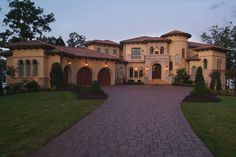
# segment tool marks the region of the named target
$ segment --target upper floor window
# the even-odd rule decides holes
[[[150,50],[150,54],[153,54],[154,50],[154,49],[151,45]]]
[[[175,56],[175,63],[178,64],[180,63],[180,56],[181,55],[177,54]]]
[[[21,60],[19,60],[18,64],[19,68],[18,66],[19,72],[19,78],[22,78],[24,75],[24,62]]]
[[[163,45],[160,49],[160,54],[164,54],[164,48]]]
[[[101,52],[101,48],[97,48],[97,52]]]
[[[109,49],[105,49],[105,53],[109,53]]]
[[[203,62],[204,66],[203,64],[204,69],[207,69],[208,65],[208,63],[207,59],[204,59]]]
[[[133,76],[133,67],[130,67],[129,70],[129,77],[132,78]]]
[[[217,59],[217,69],[220,70],[221,68],[221,59]]]
[[[139,48],[132,48],[132,50],[131,54],[134,55],[141,55],[141,49]]]
[[[31,64],[29,60],[26,60],[25,64],[26,66],[26,75],[27,77],[31,76]]]
[[[116,55],[117,54],[117,50],[115,49],[113,49],[113,54]]]
[[[185,58],[185,48],[182,48],[182,58]]]

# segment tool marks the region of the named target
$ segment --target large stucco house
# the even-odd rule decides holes
[[[175,30],[157,37],[143,36],[125,40],[118,43],[108,40],[95,40],[87,42],[86,48],[77,48],[58,46],[53,45],[37,40],[10,44],[6,46],[10,51],[2,53],[7,59],[7,66],[12,66],[18,69],[15,78],[8,77],[8,83],[21,82],[25,80],[34,80],[38,82],[41,87],[46,88],[50,87],[50,72],[52,64],[56,62],[61,63],[64,72],[65,82],[75,84],[91,84],[92,80],[97,80],[103,85],[115,85],[113,84],[129,80],[141,81],[146,84],[171,84],[174,80],[177,70],[184,67],[193,80],[195,76],[197,67],[200,66],[203,68],[203,73],[207,84],[211,83],[209,75],[213,70],[218,70],[222,72],[221,78],[223,86],[225,82],[225,77],[222,73],[225,71],[226,55],[227,49],[213,45],[198,43],[189,41],[191,34]]]

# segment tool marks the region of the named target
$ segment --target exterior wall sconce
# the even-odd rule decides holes
[[[88,64],[86,60],[85,62],[85,66],[88,66]]]
[[[150,70],[149,69],[147,65],[146,67],[146,71]]]
[[[168,71],[168,66],[166,66],[165,70]]]
[[[105,64],[105,67],[108,67],[107,61]]]
[[[71,64],[73,63],[69,60],[67,61],[70,66]]]

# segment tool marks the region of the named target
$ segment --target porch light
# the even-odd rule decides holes
[[[165,70],[167,71],[168,70],[168,66],[166,66]]]
[[[68,64],[71,65],[71,61],[68,61]]]
[[[108,67],[107,61],[105,64],[105,67]]]
[[[146,71],[148,71],[149,70],[147,65],[146,67]]]
[[[85,66],[88,66],[88,64],[86,60],[85,62]]]

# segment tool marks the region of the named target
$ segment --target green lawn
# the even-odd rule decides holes
[[[27,156],[46,143],[54,138],[58,135],[63,131],[77,122],[91,112],[95,110],[97,106],[103,102],[102,100],[79,100],[74,93],[66,92],[39,92],[35,93],[29,93],[0,97],[0,156],[3,157],[9,157],[7,156],[16,157]]]
[[[188,121],[193,129],[206,145],[210,149],[214,156],[219,157],[236,157],[236,97],[228,97],[220,97],[222,100],[222,102],[216,103],[190,103],[184,102],[182,105],[182,109]]]

